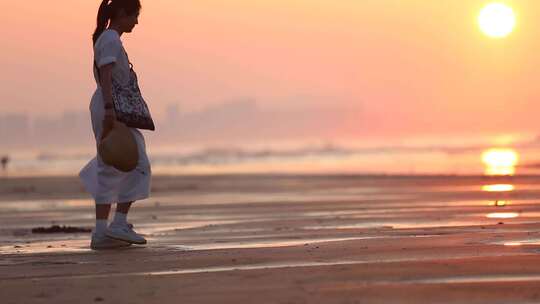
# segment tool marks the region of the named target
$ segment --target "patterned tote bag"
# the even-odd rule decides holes
[[[130,74],[128,83],[125,85],[119,84],[113,77],[112,82],[112,94],[114,107],[117,120],[132,128],[151,130],[155,131],[155,126],[148,107],[144,99],[143,98],[138,85],[138,78],[130,61]],[[97,67],[94,61],[94,65]]]

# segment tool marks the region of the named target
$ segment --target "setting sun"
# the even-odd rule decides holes
[[[516,22],[516,17],[514,12],[512,8],[507,5],[500,3],[491,3],[484,7],[481,12],[478,18],[478,22],[481,30],[485,34],[490,37],[495,38],[502,38],[508,36],[514,29]]]
[[[511,149],[492,149],[485,151],[482,155],[482,161],[486,166],[486,175],[513,175],[515,172],[515,166],[517,165],[519,157],[517,152]]]

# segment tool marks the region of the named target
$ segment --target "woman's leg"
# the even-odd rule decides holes
[[[98,235],[104,235],[106,231],[107,227],[107,223],[111,207],[111,205],[109,204],[96,204],[96,225],[94,233]]]
[[[109,204],[96,204],[96,219],[102,219],[106,220],[108,219],[111,207],[111,205]]]
[[[137,234],[127,222],[127,215],[133,202],[128,202],[124,203],[118,203],[116,209],[114,219],[109,228],[106,235],[114,239],[121,240],[134,244],[146,244],[146,239],[141,235]]]
[[[117,205],[116,212],[120,212],[126,214],[128,213],[133,202],[132,200],[132,202],[118,203]]]
[[[124,247],[132,245],[127,242],[116,240],[107,237],[107,226],[108,216],[111,208],[111,204],[96,204],[96,228],[93,233],[91,242],[90,247],[95,250],[117,248]]]
[[[125,202],[123,203],[118,203],[116,207],[116,210],[112,225],[121,226],[127,226],[127,215],[133,202]]]

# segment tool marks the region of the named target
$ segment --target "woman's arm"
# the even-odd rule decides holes
[[[105,138],[112,129],[116,118],[114,110],[112,92],[112,70],[114,63],[113,63],[102,66],[99,70],[101,87],[105,110],[105,118],[103,122],[103,129],[101,139]]]

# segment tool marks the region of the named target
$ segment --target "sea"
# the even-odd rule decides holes
[[[485,136],[476,138],[461,136],[433,138],[417,138],[326,141],[281,141],[220,145],[210,143],[202,144],[177,144],[147,143],[147,148],[154,175],[203,175],[226,174],[311,174],[398,175],[533,175],[540,173],[540,138],[534,135],[513,134]],[[0,150],[0,157],[5,154],[10,158],[6,166],[0,173],[3,177],[48,176],[70,176],[77,175],[82,167],[96,155],[94,147],[62,147],[42,148],[16,148]]]

